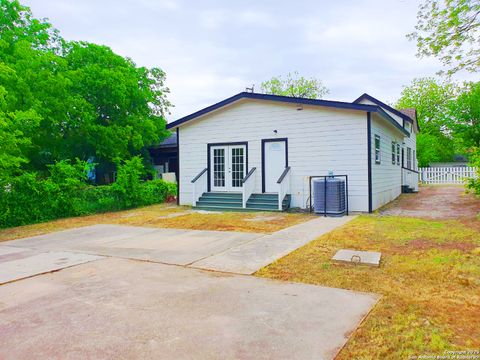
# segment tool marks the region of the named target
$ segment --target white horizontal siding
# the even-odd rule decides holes
[[[403,118],[397,115],[385,108],[381,106],[380,106],[383,110],[395,120],[403,127]],[[359,103],[368,105],[372,105],[379,106],[378,104],[372,101],[366,99],[362,99]]]
[[[405,137],[404,142],[405,143],[404,148],[404,165],[406,168],[407,164],[407,150],[406,150],[408,147],[412,149],[412,164],[413,170],[418,170],[418,163],[416,157],[416,133],[412,132],[409,137]],[[415,159],[413,159],[413,152],[415,149]]]
[[[298,111],[296,105],[273,102],[249,100],[243,100],[232,105],[181,126],[179,130],[180,162],[180,204],[191,204],[192,178],[207,166],[207,143],[216,143],[248,141],[248,168],[257,167],[255,192],[261,192],[261,140],[272,138],[288,138],[289,165],[291,166],[291,184],[292,206],[304,208],[308,200],[309,190],[308,177],[314,175],[328,175],[329,170],[339,174],[347,174],[349,178],[349,195],[350,211],[368,211],[367,139],[366,120],[366,113],[361,111],[339,110],[328,108],[303,106],[303,110]]]
[[[372,114],[371,130],[372,176],[372,210],[375,210],[393,200],[401,194],[401,185],[402,181],[401,164],[397,165],[392,163],[392,155],[391,146],[393,141],[401,145],[404,140],[404,136],[399,131],[376,114]],[[376,165],[375,158],[375,135],[380,135],[381,163]]]

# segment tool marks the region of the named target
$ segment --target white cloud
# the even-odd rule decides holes
[[[222,9],[212,9],[208,10],[200,11],[199,18],[200,25],[210,30],[215,30],[223,26],[228,23],[228,18],[230,15],[228,12]]]
[[[119,54],[130,57],[139,65],[162,68],[167,73],[167,84],[171,90],[170,100],[176,105],[168,119],[173,120],[237,93],[254,83],[258,89],[261,82],[275,75],[280,75],[297,70],[306,77],[318,77],[331,91],[328,97],[332,99],[351,101],[363,92],[370,92],[386,101],[393,101],[398,97],[403,85],[409,84],[414,77],[434,75],[441,67],[436,59],[417,59],[415,45],[404,36],[414,28],[419,1],[377,0],[321,2],[314,0],[299,0],[294,3],[273,0],[232,2],[205,0],[199,2],[179,0],[23,0],[31,7],[36,17],[48,17],[66,39],[73,40],[84,40],[107,45]],[[459,74],[458,78],[473,78],[473,74]]]

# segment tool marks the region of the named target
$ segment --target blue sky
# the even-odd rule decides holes
[[[419,59],[415,57],[415,44],[407,40],[405,35],[414,29],[419,0],[315,1],[277,1],[163,0],[81,0],[24,0],[23,3],[31,7],[35,17],[47,17],[66,39],[88,41],[110,46],[115,52],[133,59],[138,65],[163,68],[167,75],[167,84],[171,91],[169,99],[175,105],[167,119],[171,121],[237,93],[254,84],[258,90],[261,82],[275,76],[297,71],[303,76],[320,78],[330,90],[327,99],[349,101],[366,92],[387,102],[396,101],[403,86],[410,83],[413,78],[434,75],[442,67],[436,59]],[[469,75],[459,74],[456,79],[466,79]]]

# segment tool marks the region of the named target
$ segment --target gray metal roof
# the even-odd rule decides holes
[[[164,141],[155,147],[163,148],[170,147],[176,147],[177,145],[177,136],[176,132],[172,132],[170,136],[164,139]]]

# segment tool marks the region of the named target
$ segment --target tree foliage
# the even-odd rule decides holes
[[[58,31],[45,20],[35,19],[28,8],[16,1],[0,0],[0,77],[2,87],[0,91],[1,112],[0,138],[8,137],[23,147],[21,163],[24,169],[46,171],[47,165],[66,159],[88,160],[94,158],[97,163],[112,163],[144,153],[143,149],[158,142],[167,135],[164,116],[170,104],[166,98],[165,75],[162,69],[139,67],[130,59],[119,56],[107,47],[84,42],[68,42],[61,38]],[[24,131],[15,124],[15,118],[27,117],[39,122],[30,132]],[[14,137],[6,133],[16,128]]]
[[[417,151],[420,166],[427,166],[430,162],[452,161],[454,154],[472,154],[472,149],[480,147],[480,82],[473,82],[461,84],[438,80],[433,78],[420,78],[413,81],[411,85],[404,88],[396,106],[398,108],[404,108],[413,107],[417,109],[417,116],[421,130],[417,137]]]
[[[462,69],[473,72],[477,71],[480,67],[480,0],[426,0],[420,7],[417,16],[418,23],[415,27],[416,31],[406,36],[412,40],[416,40],[417,44],[417,56],[431,56],[438,57],[448,69],[448,73],[452,74]]]
[[[90,164],[79,160],[72,161],[64,160],[48,166],[47,173],[43,174],[31,171],[6,179],[0,178],[0,228],[22,225],[65,217],[92,214],[102,212],[119,210],[139,206],[144,206],[162,202],[168,197],[176,194],[176,184],[167,183],[162,180],[142,181],[136,172],[131,173],[132,165],[127,163],[119,165],[119,182],[112,185],[94,186],[85,183],[86,169]],[[138,158],[133,158],[133,168],[138,167]]]
[[[455,138],[458,145],[462,148],[468,151],[474,148],[480,148],[480,82],[470,82],[465,84],[457,98],[451,102],[450,109],[450,115],[447,125],[451,130]]]
[[[455,153],[455,146],[448,128],[447,127],[447,121],[450,110],[450,101],[456,97],[458,90],[456,85],[449,83],[442,83],[433,78],[421,78],[414,79],[411,85],[406,87],[402,91],[401,96],[396,105],[398,109],[407,108],[416,108],[417,112],[417,118],[421,131],[417,136],[417,155],[419,166],[426,166],[432,162],[451,161]]]
[[[301,77],[297,71],[292,74],[290,72],[284,80],[281,76],[273,77],[269,80],[261,83],[261,89],[263,93],[270,94],[302,98],[319,99],[323,98],[329,91],[320,80],[313,78],[308,79],[302,76]]]
[[[0,0],[0,227],[19,225],[62,217],[108,211],[161,202],[175,191],[174,187],[159,180],[144,182],[140,175],[145,173],[142,157],[148,147],[159,142],[167,135],[164,116],[170,104],[166,98],[165,74],[161,69],[140,67],[130,59],[117,55],[108,47],[85,42],[68,42],[45,20],[35,19],[28,7],[23,6],[16,0]],[[91,186],[86,179],[93,161],[106,169],[118,164],[119,183],[108,186]]]
[[[467,187],[471,190],[476,194],[480,196],[480,148],[473,148],[471,153],[470,160],[470,166],[475,167],[476,169],[476,177],[470,178],[468,180]]]

